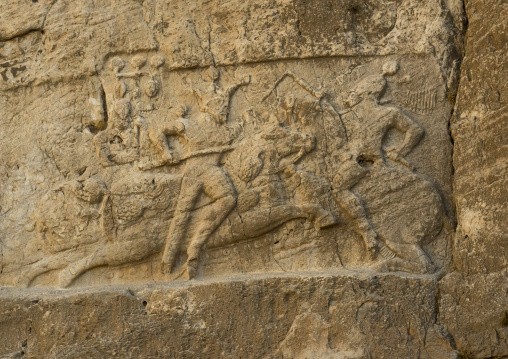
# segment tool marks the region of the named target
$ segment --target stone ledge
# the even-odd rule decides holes
[[[466,276],[457,272],[446,275],[439,283],[440,290],[439,311],[439,323],[452,335],[455,340],[457,348],[465,357],[484,358],[499,358],[508,356],[508,270],[495,273]]]
[[[101,287],[66,290],[34,288],[27,290],[4,288],[0,293],[0,337],[10,339],[0,342],[0,354],[2,358],[15,357],[23,352],[26,358],[101,358],[105,357],[182,358],[309,358],[330,357],[349,358],[380,357],[401,358],[455,358],[456,354],[443,330],[437,325],[435,312],[438,283],[434,277],[390,274],[338,272],[276,276],[258,275],[238,276],[219,281],[197,281],[117,287]]]

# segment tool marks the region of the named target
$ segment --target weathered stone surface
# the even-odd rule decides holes
[[[160,51],[167,55],[167,69],[190,68],[213,65],[217,66],[285,59],[296,59],[338,55],[432,54],[442,65],[443,75],[448,76],[451,63],[457,55],[454,47],[462,46],[459,34],[462,19],[460,1],[422,1],[412,0],[352,1],[348,0],[332,1],[322,0],[312,3],[302,0],[282,0],[228,1],[182,0],[169,3],[157,0],[135,1],[97,1],[41,0],[36,2],[18,0],[1,3],[0,14],[0,56],[4,57],[4,78],[0,88],[18,87],[28,83],[38,83],[93,75],[104,66],[104,58],[110,54],[131,53],[139,51]]]
[[[507,274],[506,270],[500,272],[486,275],[480,274],[466,276],[456,273],[449,274],[440,281],[439,321],[453,337],[458,350],[466,357],[483,358],[500,357],[508,355],[508,285]]]
[[[456,358],[456,354],[442,329],[437,325],[435,312],[437,283],[433,278],[390,275],[336,274],[332,275],[236,278],[219,282],[204,282],[192,284],[136,286],[65,291],[43,289],[26,291],[4,290],[0,298],[0,328],[2,336],[14,339],[0,342],[0,352],[15,354],[23,352],[26,358],[57,358],[110,357],[133,358],[343,358]]]
[[[460,83],[454,115],[451,122],[451,131],[454,141],[454,199],[457,210],[457,227],[454,244],[454,265],[457,272],[447,275],[440,281],[439,322],[454,338],[458,350],[464,358],[499,358],[508,356],[508,277],[506,272],[508,257],[508,175],[508,171],[507,84],[507,30],[508,4],[503,1],[484,1],[468,0],[466,6],[469,24],[465,40],[465,55],[461,69]]]
[[[459,271],[472,274],[496,272],[506,269],[508,261],[508,138],[507,117],[508,91],[507,84],[508,72],[507,59],[508,41],[507,28],[508,6],[506,2],[492,1],[466,1],[469,18],[469,26],[466,38],[466,54],[462,67],[462,72],[456,108],[452,121],[451,131],[455,142],[454,151],[454,195],[457,208],[458,224],[455,240],[455,263]]]
[[[207,358],[482,358],[508,356],[507,202],[506,57],[506,1],[412,0],[369,0],[137,1],[0,0],[0,305],[0,358],[202,357]]]
[[[438,1],[329,2],[324,0],[311,5],[302,1],[207,2],[201,1],[166,4],[155,1],[102,3],[54,1],[34,4],[42,21],[23,24],[24,12],[10,10],[2,14],[16,19],[3,25],[1,118],[2,154],[2,285],[27,286],[78,286],[217,277],[242,272],[287,272],[347,268],[427,274],[450,269],[453,224],[451,142],[447,128],[451,105],[447,93],[453,91],[461,48],[461,15],[458,7]]]

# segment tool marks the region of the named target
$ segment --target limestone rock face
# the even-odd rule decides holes
[[[476,358],[508,357],[508,277],[506,272],[508,257],[508,175],[507,82],[508,75],[507,58],[507,29],[508,5],[504,1],[466,1],[469,24],[465,41],[465,55],[461,69],[460,83],[455,111],[451,123],[451,131],[454,141],[454,196],[456,205],[458,224],[454,239],[454,267],[459,273],[451,273],[442,279],[441,288],[440,321],[454,338],[458,349],[463,355]]]
[[[71,291],[32,290],[27,293],[6,289],[0,298],[1,306],[10,308],[2,317],[1,335],[18,339],[0,343],[0,350],[15,357],[23,352],[33,358],[107,358],[111,357],[130,358],[360,358],[368,357],[433,358],[456,358],[456,354],[441,328],[435,324],[435,303],[436,282],[432,278],[386,275],[354,275],[337,273],[333,275],[233,278],[224,282],[190,284],[181,281],[177,286],[149,285],[124,288],[79,289]]]
[[[507,112],[508,98],[506,54],[508,49],[507,23],[508,5],[495,2],[468,1],[469,27],[466,39],[466,55],[464,59],[456,108],[451,125],[452,134],[455,141],[454,164],[456,170],[454,182],[457,211],[459,221],[455,238],[455,260],[457,268],[461,271],[469,274],[497,272],[504,270],[508,260],[507,222],[508,180],[507,175],[508,169]]]
[[[470,291],[471,283],[481,283],[486,293],[500,293],[506,267],[506,151],[505,109],[506,3],[467,1],[465,11],[473,13],[466,36],[466,14],[461,0],[369,0],[137,1],[0,0],[0,336],[0,356],[37,358],[170,357],[237,358],[457,358],[461,355],[507,355],[506,332],[499,310],[508,302]],[[472,321],[465,318],[467,311],[483,313],[479,301],[490,300],[491,309]],[[482,37],[486,24],[492,27],[486,40]],[[475,302],[461,303],[463,292]],[[501,324],[487,323],[498,316]],[[491,23],[488,14],[501,20]]]
[[[448,95],[453,90],[461,51],[461,17],[456,8],[438,1],[424,3],[411,1],[355,2],[256,1],[243,3],[130,1],[109,3],[52,1],[4,7],[2,26],[2,144],[2,285],[20,287],[43,286],[87,286],[219,277],[242,273],[352,269],[431,274],[450,268],[454,211],[452,201],[452,144],[447,128],[452,107]],[[24,19],[33,7],[30,23]]]

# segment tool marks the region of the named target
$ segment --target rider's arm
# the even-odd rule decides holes
[[[249,84],[251,80],[250,77],[251,76],[245,77],[247,78],[242,79],[240,83],[233,85],[228,87],[225,92],[226,98],[230,98],[239,87],[245,86]]]
[[[411,151],[419,142],[424,134],[424,129],[416,122],[401,112],[397,110],[393,110],[392,113],[393,114],[391,122],[391,126],[401,132],[406,134],[401,145],[396,148],[392,148],[404,157],[408,155]]]

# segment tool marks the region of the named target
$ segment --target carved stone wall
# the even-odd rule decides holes
[[[484,146],[494,132],[471,139],[478,115],[488,129],[497,113],[502,113],[504,99],[494,85],[483,98],[499,93],[499,106],[490,100],[483,106],[463,76],[473,82],[484,73],[477,72],[469,33],[463,65],[466,17],[460,0],[307,1],[301,0],[207,1],[32,1],[0,2],[0,278],[2,314],[0,333],[13,339],[0,345],[0,353],[12,357],[174,357],[345,358],[388,357],[455,358],[466,353],[481,354],[478,342],[464,339],[462,324],[451,324],[451,291],[468,286],[468,274],[497,272],[507,267],[495,259],[505,254],[489,248],[470,258],[485,236],[491,206],[507,211],[494,192],[484,197],[488,207],[476,203],[468,176],[481,176],[467,164],[482,160],[468,149]],[[483,177],[488,183],[504,183],[503,157],[492,151],[497,174]],[[502,52],[502,38],[490,36],[492,46]],[[491,241],[506,239],[500,226]],[[504,151],[503,134],[495,151]],[[498,344],[507,338],[498,328]],[[491,355],[508,355],[501,348]]]

